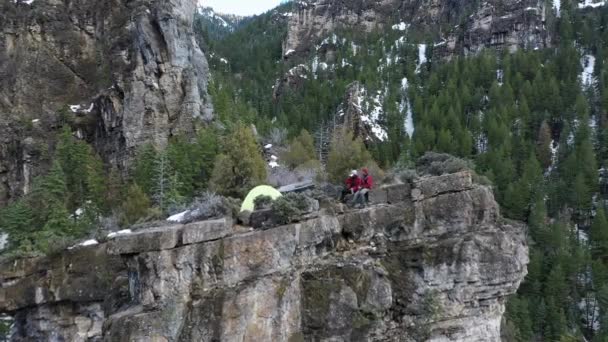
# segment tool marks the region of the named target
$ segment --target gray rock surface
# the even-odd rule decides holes
[[[475,53],[486,47],[491,47],[513,51],[519,48],[541,48],[550,44],[550,38],[545,25],[548,12],[552,10],[543,1],[533,0],[490,0],[478,2],[459,0],[435,0],[427,1],[403,0],[367,0],[353,1],[331,0],[306,0],[295,2],[295,12],[289,23],[288,35],[284,43],[284,52],[287,57],[304,55],[322,40],[337,32],[342,28],[354,28],[358,30],[370,32],[374,30],[392,30],[394,25],[401,25],[404,31],[406,27],[440,37],[435,48],[444,55]]]
[[[0,129],[3,133],[0,139],[0,204],[29,191],[32,177],[44,171],[47,155],[52,146],[52,133],[63,122],[68,121],[79,137],[91,142],[107,161],[120,168],[127,167],[136,147],[146,143],[165,145],[169,136],[179,132],[190,133],[195,130],[195,119],[211,120],[212,106],[207,90],[208,64],[194,37],[192,24],[197,2],[193,0],[144,0],[140,1],[106,0],[63,1],[37,0],[31,3],[7,0],[0,3]]]
[[[12,341],[51,340],[85,341],[500,341],[500,324],[507,297],[515,292],[527,271],[528,253],[523,225],[502,219],[490,188],[472,183],[470,172],[420,179],[412,185],[397,185],[383,189],[387,201],[392,191],[401,192],[399,203],[378,203],[363,210],[347,211],[336,215],[320,212],[317,218],[291,225],[253,231],[219,221],[145,230],[130,236],[120,236],[105,244],[83,248],[52,257],[33,260],[21,260],[0,266],[0,314],[7,313],[16,318]],[[223,233],[208,238],[191,230]]]

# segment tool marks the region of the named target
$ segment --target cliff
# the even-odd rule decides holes
[[[227,219],[154,228],[116,237],[100,245],[76,248],[50,258],[17,261],[0,266],[0,313],[9,313],[14,319],[11,341],[51,340],[82,341],[374,341],[499,341],[501,321],[506,297],[515,292],[526,273],[528,259],[524,225],[502,219],[490,188],[473,183],[470,172],[423,178],[411,184],[397,185],[374,191],[374,205],[363,210],[345,211],[331,204],[307,221],[265,230],[254,230],[234,225]]]
[[[307,54],[316,43],[341,29],[355,29],[362,32],[381,30],[415,31],[429,37],[434,37],[437,50],[444,55],[475,53],[487,47],[512,51],[522,48],[533,49],[547,47],[551,41],[545,25],[547,15],[551,10],[544,1],[532,0],[490,0],[486,1],[442,0],[422,1],[406,0],[367,0],[353,1],[331,0],[307,0],[294,2],[295,12],[289,23],[288,35],[284,45],[284,52],[287,57],[291,55]]]
[[[0,129],[3,133],[0,139],[0,205],[27,192],[34,176],[44,171],[51,148],[53,133],[62,123],[68,122],[81,138],[93,144],[106,161],[120,168],[125,167],[137,146],[147,143],[164,145],[170,136],[179,132],[193,132],[196,118],[207,120],[212,118],[212,106],[207,92],[208,72],[207,61],[194,39],[192,24],[197,0],[145,0],[137,1],[103,0],[64,1],[50,0],[20,1],[2,1],[0,5]]]

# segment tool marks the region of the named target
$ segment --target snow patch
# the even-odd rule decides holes
[[[107,235],[107,238],[110,239],[120,236],[122,236],[132,234],[132,231],[129,229],[125,229],[127,230],[116,231],[118,232],[113,232]]]
[[[291,49],[289,50],[286,52],[285,52],[284,56],[287,57],[296,52],[294,51],[296,50]]]
[[[80,247],[84,247],[98,245],[99,243],[98,241],[94,239],[90,239],[70,247],[68,247],[68,250],[71,250]]]
[[[581,62],[583,69],[581,76],[582,85],[586,88],[592,86],[594,82],[594,71],[596,59],[594,55],[586,55],[582,58]]]
[[[407,78],[403,78],[401,82],[402,98],[399,110],[402,112],[406,109],[405,127],[405,131],[411,139],[414,136],[415,128],[413,118],[413,114],[411,102],[409,100],[407,92],[409,88],[409,82]]]
[[[499,69],[496,72],[497,81],[500,86],[504,85],[503,84],[504,78],[504,74],[503,70]]]
[[[384,128],[380,124],[380,117],[383,112],[383,96],[380,90],[377,92],[376,96],[373,97],[371,101],[365,101],[365,91],[364,90],[360,96],[357,99],[355,106],[359,108],[362,113],[369,113],[369,115],[361,115],[360,120],[365,123],[368,124],[373,134],[378,140],[383,141],[388,140],[388,134]]]
[[[274,146],[272,144],[268,144],[263,147],[266,149],[270,149]]]
[[[403,22],[401,22],[401,23],[393,25],[392,28],[393,30],[404,31],[408,29],[409,27],[409,25]]]
[[[0,236],[0,251],[4,250],[8,244],[8,240],[9,236],[7,233],[1,233]]]
[[[426,53],[427,47],[427,45],[425,44],[419,44],[418,47],[418,64],[416,69],[416,73],[420,73],[422,65],[426,63],[427,61]]]
[[[190,213],[188,212],[190,211],[185,211],[171,216],[165,221],[180,223],[184,221],[186,214]]]
[[[588,0],[584,0],[583,2],[578,4],[578,8],[580,9],[589,8],[597,8],[605,5],[606,1],[604,0],[600,1]],[[556,1],[558,0],[553,0]]]
[[[557,17],[561,17],[560,16],[561,0],[553,0],[553,5],[556,10],[556,13]]]
[[[276,161],[272,161],[268,163],[269,166],[274,169],[275,168],[279,167],[279,165]]]

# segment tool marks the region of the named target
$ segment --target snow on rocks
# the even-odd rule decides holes
[[[405,130],[409,137],[412,138],[415,131],[415,126],[414,126],[412,106],[407,94],[409,87],[409,83],[407,78],[403,78],[401,82],[401,89],[403,93],[401,102],[399,106],[400,111],[402,112],[406,109]]]
[[[68,250],[71,250],[80,247],[84,247],[98,245],[99,243],[98,241],[94,239],[91,239],[77,244],[68,248]]]
[[[427,61],[426,53],[427,47],[427,45],[425,44],[419,44],[418,47],[418,64],[416,68],[416,73],[420,73],[422,65],[426,63]]]
[[[362,114],[360,118],[362,122],[370,126],[371,131],[378,140],[382,141],[386,141],[388,138],[388,134],[386,130],[380,125],[381,116],[383,112],[383,96],[381,91],[378,91],[376,95],[370,101],[366,101],[365,95],[365,91],[357,98],[357,102],[355,105],[364,113],[370,113],[368,114]]]
[[[107,235],[107,238],[110,239],[115,238],[119,236],[129,235],[132,234],[132,230],[128,229],[124,230],[118,231],[117,232],[113,232]]]
[[[580,9],[589,8],[597,8],[605,5],[606,1],[604,0],[599,1],[593,0],[584,0],[583,2],[578,4],[578,8]],[[556,1],[558,0],[553,0]]]
[[[185,217],[189,212],[188,210],[183,212],[170,216],[166,221],[178,223],[182,223],[184,221]]]
[[[392,26],[392,28],[393,30],[404,31],[408,29],[409,27],[409,25],[403,22],[396,24]]]
[[[89,113],[93,111],[95,105],[93,104],[95,103],[91,103],[89,107],[86,109],[82,109],[82,106],[80,105],[69,105],[70,110],[74,113],[84,112],[85,113]]]
[[[295,50],[291,49],[287,51],[286,51],[284,55],[284,57],[287,57],[295,53]]]

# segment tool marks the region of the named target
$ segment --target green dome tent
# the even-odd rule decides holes
[[[255,205],[254,203],[255,199],[261,196],[266,196],[270,197],[274,200],[282,196],[280,192],[274,188],[266,185],[262,185],[252,189],[246,197],[242,204],[241,208],[241,212],[245,211],[249,211],[253,212],[255,209]]]

